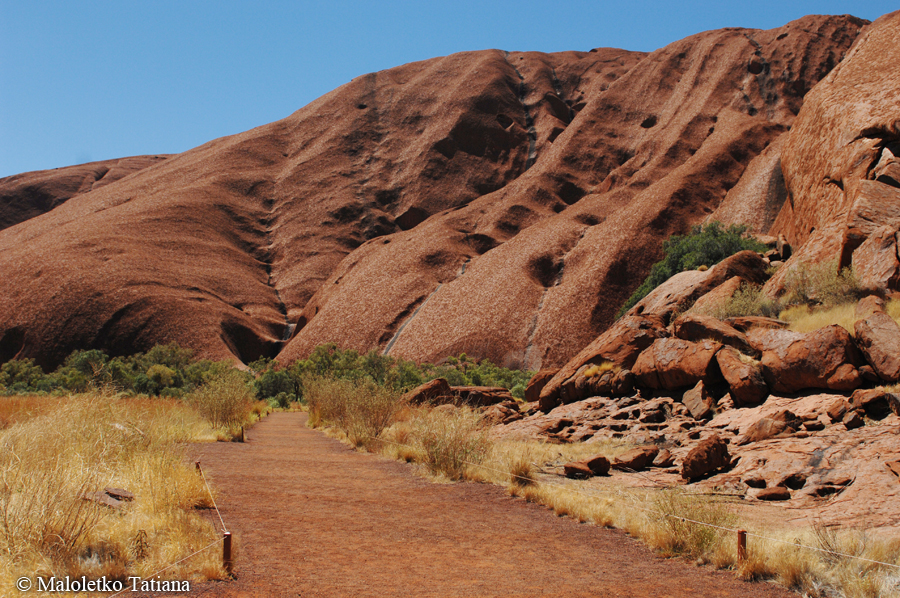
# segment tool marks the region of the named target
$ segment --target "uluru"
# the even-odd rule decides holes
[[[204,357],[248,363],[262,356],[294,361],[324,342],[432,363],[460,352],[510,367],[534,370],[563,366],[615,321],[620,307],[662,255],[662,241],[707,221],[748,224],[756,235],[784,236],[799,257],[828,251],[846,263],[877,226],[900,224],[892,205],[896,190],[892,153],[898,139],[896,35],[900,12],[871,23],[853,16],[808,16],[771,30],[729,28],[699,33],[649,53],[606,48],[554,53],[487,50],[452,54],[360,76],[278,121],[174,155],[135,157],[0,178],[0,361],[27,357],[48,368],[57,365],[74,349],[94,348],[125,355],[172,340]]]

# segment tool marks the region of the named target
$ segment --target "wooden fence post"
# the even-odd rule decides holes
[[[744,562],[747,558],[746,530],[737,530],[737,552],[738,562]]]
[[[233,567],[232,544],[232,539],[231,532],[225,531],[223,539],[223,566],[227,574],[233,577]]]

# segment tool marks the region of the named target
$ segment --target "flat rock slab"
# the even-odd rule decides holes
[[[275,413],[248,432],[249,442],[195,445],[193,452],[202,459],[205,471],[220,492],[219,505],[239,547],[235,582],[194,584],[190,596],[242,597],[263,596],[563,596],[694,597],[789,597],[793,594],[771,585],[744,583],[729,573],[717,572],[676,559],[662,559],[623,532],[601,528],[558,517],[544,507],[508,496],[502,488],[479,483],[435,484],[413,475],[409,465],[353,450],[305,426],[305,413]]]

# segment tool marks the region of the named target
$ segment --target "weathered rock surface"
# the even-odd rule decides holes
[[[662,255],[662,240],[703,221],[740,181],[750,162],[791,126],[806,93],[842,58],[863,22],[851,17],[811,16],[770,31],[726,29],[701,33],[648,54],[611,49],[550,54],[491,51],[462,53],[361,76],[280,121],[190,150],[108,185],[81,194],[49,212],[0,231],[0,359],[35,356],[42,365],[57,365],[73,348],[101,348],[118,354],[144,350],[159,342],[175,341],[206,357],[247,362],[266,355],[292,362],[326,341],[365,352],[375,347],[392,355],[430,362],[462,352],[503,365],[536,369],[563,366],[610,325],[619,306]],[[762,68],[748,71],[751,59]]]
[[[711,418],[715,404],[715,401],[704,382],[700,381],[690,390],[685,392],[682,398],[682,402],[688,409],[694,419],[701,420]]]
[[[852,267],[861,288],[865,291],[882,291],[886,289],[896,290],[900,281],[900,261],[897,242],[898,228],[891,226],[882,226],[872,232],[869,236],[852,254]]]
[[[727,281],[736,277],[743,281],[759,284],[767,280],[766,270],[769,265],[755,252],[747,250],[736,253],[705,271],[687,271],[676,274],[660,285],[628,311],[628,315],[656,315],[668,323],[674,314],[684,311],[692,306],[695,302]]]
[[[639,355],[633,369],[638,384],[649,388],[670,390],[690,387],[702,380],[709,381],[716,378],[719,374],[715,356],[722,345],[716,342],[707,340],[696,343],[675,338],[664,338],[657,340]]]
[[[677,338],[694,342],[709,339],[734,348],[746,355],[758,357],[759,353],[752,347],[744,334],[726,323],[713,317],[691,314],[686,314],[677,318],[673,323],[673,329]]]
[[[857,388],[861,383],[857,368],[861,364],[861,357],[848,332],[838,325],[831,325],[807,334],[783,330],[763,329],[751,330],[747,336],[753,346],[762,352],[760,363],[764,377],[770,389],[775,392],[797,392],[801,390],[818,388],[847,391]]]
[[[156,156],[140,156],[95,162],[50,170],[29,172],[0,179],[0,231],[50,211],[61,205],[71,198],[100,188],[146,168],[159,163],[170,156],[158,155]]]
[[[603,476],[608,474],[611,465],[609,460],[604,455],[598,455],[576,462],[571,462],[564,465],[564,472],[566,477],[575,478],[584,478],[596,476]]]
[[[884,312],[876,311],[864,319],[856,322],[854,328],[857,343],[866,359],[881,379],[892,383],[900,381],[900,326],[889,316]]]
[[[410,391],[404,395],[403,401],[409,404],[419,405],[422,404],[441,404],[446,402],[450,399],[452,395],[450,386],[446,379],[441,378],[437,378],[421,385]]]

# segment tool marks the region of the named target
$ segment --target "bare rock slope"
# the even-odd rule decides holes
[[[721,207],[741,202],[730,194],[758,187],[774,190],[762,199],[768,214],[780,210],[777,181],[771,182],[780,145],[766,152],[790,128],[807,92],[841,60],[866,22],[855,18],[811,16],[770,31],[730,29],[701,33],[649,54],[610,49],[552,54],[482,51],[437,58],[359,77],[280,121],[185,152],[121,180],[79,194],[46,213],[0,231],[0,360],[29,356],[53,365],[75,348],[95,347],[126,353],[174,340],[206,357],[248,361],[267,354],[291,361],[327,340],[364,351],[373,348],[420,361],[463,351],[508,365],[533,368],[561,366],[611,324],[615,311],[660,255],[662,239],[683,232]]]

